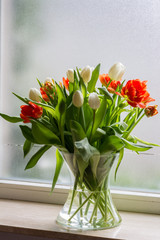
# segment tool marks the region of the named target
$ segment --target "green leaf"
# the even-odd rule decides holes
[[[58,105],[60,115],[64,114],[66,109],[66,105],[64,100],[62,99],[59,103],[59,107]]]
[[[109,152],[111,151],[116,152],[120,150],[124,147],[124,144],[122,140],[118,136],[112,135],[110,136],[106,136],[103,142],[100,146],[100,152],[103,153]]]
[[[127,138],[127,141],[135,143],[137,143],[137,140],[135,139],[136,138],[131,135],[130,134]]]
[[[118,169],[120,165],[123,158],[124,152],[124,148],[123,148],[120,150],[118,162],[116,168],[115,172],[115,176],[114,177],[116,182],[116,177]]]
[[[24,120],[19,117],[12,117],[5,114],[0,113],[0,116],[4,119],[9,122],[14,123],[22,122]]]
[[[100,155],[100,158],[99,163],[97,167],[97,181],[99,186],[101,186],[102,182],[104,182],[104,178],[105,180],[107,176],[110,172],[112,166],[117,156],[118,155],[112,152],[107,152],[107,153]]]
[[[92,138],[92,142],[94,142],[98,140],[99,139],[100,139],[106,135],[106,133],[103,129],[99,128],[98,127],[93,137]]]
[[[52,121],[51,123],[49,118],[46,117],[48,116],[44,116],[43,118],[37,120],[38,122],[42,124],[53,132],[57,135],[59,135],[59,131],[55,122],[57,120],[54,120],[54,118],[50,120]],[[35,118],[34,121],[36,121]]]
[[[63,159],[63,158],[59,152],[58,148],[57,150],[56,148],[56,167],[53,180],[52,185],[51,192],[53,192],[54,188],[60,173],[61,169],[63,165],[64,160]]]
[[[94,135],[97,129],[100,125],[104,118],[106,113],[107,103],[106,97],[104,95],[104,97],[99,108],[96,112],[95,115],[95,119],[92,132],[92,136]]]
[[[76,90],[79,90],[79,83],[76,72],[74,69],[74,78],[73,89],[74,93]]]
[[[55,134],[50,130],[43,125],[37,122],[32,121],[32,133],[34,137],[34,138],[38,144],[49,144],[57,146],[57,145],[61,145],[61,141],[60,140],[57,136],[56,134]]]
[[[69,83],[69,93],[71,94],[73,92],[73,88],[74,84],[70,82]]]
[[[160,145],[152,143],[147,142],[136,137],[134,137],[137,141],[146,145],[155,146],[160,147]]]
[[[124,141],[124,147],[130,150],[139,152],[140,151],[146,151],[152,148],[151,146],[139,145],[128,141],[123,138],[122,139],[123,143]]]
[[[97,167],[100,159],[100,155],[99,151],[95,148],[92,147],[92,156],[90,158],[90,163],[92,172],[94,177],[96,178],[97,176]]]
[[[111,125],[112,129],[116,130],[115,131],[118,135],[122,135],[127,128],[129,126],[124,122],[117,122]]]
[[[89,144],[88,139],[85,137],[84,139],[75,142],[75,151],[74,156],[76,159],[78,166],[78,167],[80,174],[80,178],[82,182],[83,180],[84,172],[87,167],[89,167],[88,166],[90,162],[91,169],[94,176],[96,177],[96,172],[98,163],[100,158],[100,154],[98,150]]]
[[[91,123],[93,120],[93,112],[88,103],[86,102],[88,102],[86,98],[84,101],[83,107],[84,115],[84,116],[86,127],[87,130],[91,124]]]
[[[50,146],[44,145],[46,146],[41,147],[31,158],[25,168],[25,170],[28,169],[32,168],[36,165],[38,161],[44,153],[48,150],[50,150],[48,149],[52,147]]]
[[[74,142],[77,141],[83,140],[86,136],[86,135],[81,125],[77,122],[73,120],[70,121],[70,126],[72,134],[73,140]]]
[[[127,129],[128,125],[124,122],[119,122],[112,124],[111,127],[118,126],[120,129],[121,130],[123,131]]]
[[[29,100],[29,99],[22,97],[14,93],[13,93],[16,97],[25,103],[28,104]]]
[[[55,113],[58,121],[58,124],[62,129],[65,123],[65,119],[66,105],[66,99],[64,93],[62,89],[59,85],[59,84],[56,83],[56,86],[58,98],[58,103],[55,109]],[[60,111],[63,110],[63,113]]]
[[[72,103],[73,92],[67,97],[66,101],[67,109],[73,104]],[[67,110],[67,111],[68,111],[69,110]]]
[[[24,137],[29,141],[35,143],[37,143],[36,139],[35,141],[33,134],[32,133],[31,127],[30,129],[28,126],[21,125],[19,126],[21,130]]]
[[[90,93],[94,91],[95,89],[96,84],[99,77],[100,68],[100,64],[98,64],[94,70],[93,69],[91,80],[89,81],[87,89],[89,93],[90,91]]]
[[[33,143],[26,139],[24,143],[23,148],[24,157],[28,154],[33,146]]]
[[[37,81],[40,87],[42,87],[42,85],[38,78],[37,77]]]
[[[101,92],[105,95],[107,99],[111,100],[113,103],[113,99],[111,95],[105,87],[102,87],[97,89],[101,90],[99,91]]]
[[[61,100],[62,98],[65,102],[66,97],[65,99],[65,95],[62,88],[61,88],[59,84],[56,83],[56,87],[58,98],[60,97]]]
[[[103,127],[103,129],[106,133],[106,136],[116,135],[116,132],[112,127],[108,126],[107,127]],[[104,138],[101,140],[103,141],[106,139]]]
[[[80,88],[84,98],[86,97],[87,93],[87,88],[79,72],[78,68],[77,67],[77,71],[80,81]]]
[[[66,112],[65,121],[66,126],[68,131],[72,130],[70,128],[70,122],[71,120],[75,120],[75,122],[78,118],[78,116],[79,108],[75,107],[72,103],[68,108]]]

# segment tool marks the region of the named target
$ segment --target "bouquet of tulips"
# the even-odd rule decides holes
[[[125,148],[137,152],[142,151],[146,151],[155,145],[139,139],[131,134],[132,131],[139,122],[145,116],[150,117],[158,114],[157,105],[151,106],[146,106],[154,100],[147,91],[147,81],[140,81],[139,79],[131,80],[126,82],[121,80],[125,72],[125,66],[121,63],[116,63],[110,69],[108,73],[100,75],[100,63],[94,69],[88,66],[81,70],[77,68],[76,70],[70,69],[66,72],[67,77],[63,79],[63,84],[60,82],[59,84],[51,78],[47,78],[43,84],[37,79],[40,86],[40,91],[35,88],[31,88],[29,94],[29,98],[22,97],[14,93],[14,95],[25,103],[21,107],[21,112],[20,117],[12,117],[4,114],[0,114],[4,119],[13,123],[24,122],[24,124],[19,126],[25,139],[23,148],[25,157],[36,143],[43,146],[32,156],[25,169],[31,168],[35,166],[42,155],[54,145],[57,149],[56,155],[57,159],[57,165],[53,181],[52,190],[54,187],[62,166],[63,158],[59,152],[78,153],[81,160],[76,162],[72,170],[74,174],[78,172],[80,177],[80,181],[83,182],[85,171],[89,166],[93,176],[92,177],[96,183],[92,188],[93,189],[98,186],[99,182],[97,178],[97,170],[99,162],[99,155],[109,153],[119,153],[119,159],[117,165],[116,172],[121,162]],[[99,80],[103,85],[97,89],[96,84]],[[122,119],[121,113],[125,113],[125,117]],[[94,159],[95,154],[97,157]]]

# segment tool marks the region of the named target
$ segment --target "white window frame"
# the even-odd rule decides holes
[[[51,184],[38,183],[34,183],[19,181],[4,180],[0,180],[0,198],[5,199],[13,199],[18,200],[38,202],[58,204],[64,204],[67,198],[70,187],[62,185],[56,185],[56,186],[52,194],[51,192]],[[111,190],[113,200],[118,210],[125,211],[138,212],[156,214],[160,214],[160,193],[151,193],[131,191],[119,190]]]
[[[7,180],[0,180],[0,198],[5,199],[11,199],[22,200],[47,203],[62,204],[66,201],[69,189],[69,186],[56,185],[53,193],[50,192],[51,188],[51,184],[35,183],[19,181]],[[148,193],[132,191],[116,190],[111,190],[112,196],[116,206],[117,206],[118,210],[138,212],[157,214],[160,214],[160,193]]]

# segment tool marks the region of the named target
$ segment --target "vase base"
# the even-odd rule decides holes
[[[87,218],[83,217],[84,218],[75,219],[71,219],[73,220],[69,221],[65,218],[66,217],[61,215],[63,215],[61,211],[56,221],[58,225],[59,225],[63,228],[67,230],[78,231],[86,231],[90,230],[91,231],[96,230],[100,230],[113,228],[119,226],[122,220],[118,213],[118,218],[113,220],[114,219],[107,220],[105,223],[104,219],[98,221],[98,223],[95,219],[95,223],[93,220],[92,223],[90,223]]]

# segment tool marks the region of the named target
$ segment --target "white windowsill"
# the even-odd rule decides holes
[[[68,231],[61,228],[56,224],[56,218],[62,206],[58,205],[42,203],[37,203],[22,201],[12,200],[8,200],[0,199],[0,233],[4,234],[6,233],[19,234],[23,237],[24,236],[28,236],[41,237],[47,239],[75,240],[76,239],[82,240],[111,239],[125,239],[148,240],[150,239],[159,240],[160,234],[160,215],[157,215],[140,213],[120,212],[122,219],[121,225],[115,228],[105,230],[95,231],[75,232],[77,231]]]

